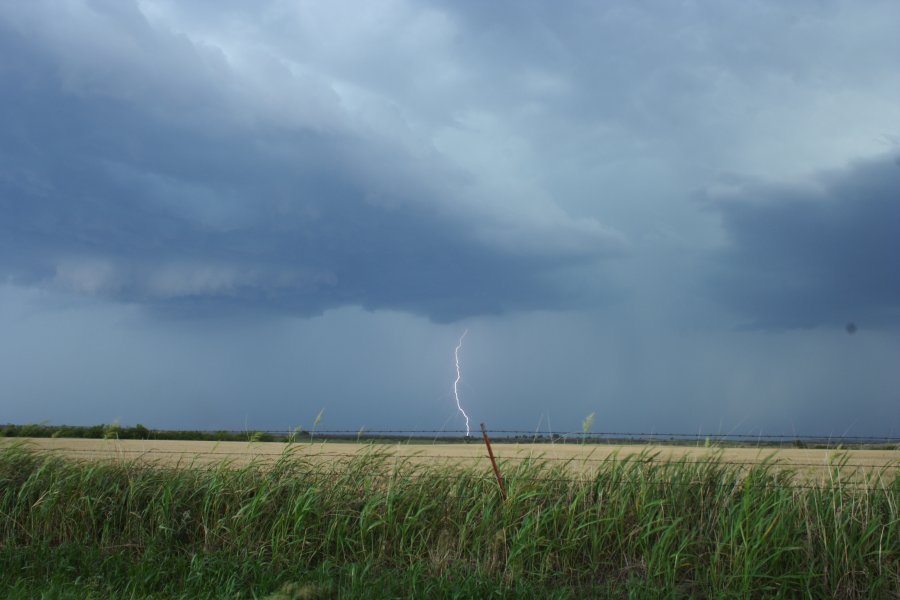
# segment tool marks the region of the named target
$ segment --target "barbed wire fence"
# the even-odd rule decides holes
[[[85,448],[47,448],[48,451],[78,454],[93,454],[100,455],[121,454],[175,456],[189,457],[194,456],[204,456],[278,458],[284,456],[285,452],[249,452],[245,450],[214,450],[204,451],[192,449],[176,450],[167,450],[158,448],[140,449],[119,448],[115,449]],[[497,458],[512,463],[531,461],[554,463],[597,464],[620,462],[624,459],[620,456],[593,457],[589,456],[567,457],[539,455],[505,455]],[[732,460],[716,457],[693,460],[686,458],[659,457],[648,455],[639,459],[646,464],[658,464],[666,462],[677,462],[681,464],[694,465],[712,464],[732,466],[749,467],[759,466],[764,463],[759,460]],[[410,454],[398,455],[397,458],[423,460],[436,462],[447,461],[487,459],[487,456],[443,454],[438,455],[418,454]],[[299,456],[309,458],[352,458],[358,455],[353,453],[321,452],[315,452]],[[773,463],[783,466],[820,468],[832,466],[821,462],[803,462],[791,461],[783,463]],[[882,468],[887,463],[881,462],[875,463],[853,462],[845,465],[854,468]],[[898,454],[896,466],[900,467],[900,454]]]
[[[620,444],[628,442],[641,443],[671,443],[763,444],[778,445],[815,444],[832,446],[847,445],[900,445],[900,435],[889,435],[811,434],[754,432],[744,433],[653,431],[630,431],[618,430],[602,431],[546,430],[499,428],[495,429],[487,428],[490,438],[498,443],[530,441],[537,443],[567,443]],[[447,442],[480,442],[480,437],[463,429],[385,428],[327,429],[315,427],[308,428],[260,429],[247,427],[240,429],[189,428],[179,429],[148,428],[141,426],[125,427],[114,424],[85,426],[41,424],[28,425],[0,424],[0,438],[6,428],[20,431],[15,436],[29,437],[28,431],[42,431],[30,437],[48,437],[54,430],[64,434],[96,430],[114,435],[120,432],[135,433],[138,429],[152,439],[189,439],[194,436],[201,440],[212,439],[217,435],[252,438],[254,434],[270,436],[280,441],[307,438],[369,441],[390,440],[437,440]]]
[[[900,444],[900,436],[813,434],[724,433],[640,432],[616,431],[560,431],[556,432],[515,429],[487,429],[488,433],[499,443],[527,439],[565,443],[567,441],[581,443],[585,441],[595,442],[648,441],[668,441],[685,442],[698,441],[733,442],[737,443],[746,442],[790,443],[802,442],[838,445],[843,444]],[[462,429],[372,429],[363,427],[358,429],[246,429],[236,430],[218,429],[161,430],[151,429],[150,433],[197,433],[211,435],[222,433],[233,435],[261,433],[283,438],[300,436],[331,437],[340,439],[352,437],[364,440],[384,438],[407,438],[411,439],[440,438],[454,439],[464,441],[481,439]]]

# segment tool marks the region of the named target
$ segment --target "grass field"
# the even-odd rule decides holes
[[[47,439],[0,446],[0,591],[7,598],[104,598],[557,597],[898,598],[900,593],[900,487],[896,452],[783,450],[734,449],[559,446],[496,445],[509,494],[503,502],[481,446],[221,443]]]

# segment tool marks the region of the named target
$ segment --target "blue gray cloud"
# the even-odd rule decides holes
[[[717,257],[713,285],[714,295],[749,318],[754,326],[766,327],[807,327],[856,323],[866,328],[900,324],[900,272],[897,268],[897,258],[900,254],[900,159],[894,155],[857,162],[844,169],[827,172],[804,185],[786,185],[735,181],[718,187],[710,193],[713,208],[720,213],[728,238],[728,247]]]
[[[404,310],[442,320],[519,310],[569,307],[597,301],[600,296],[575,282],[567,286],[563,272],[624,253],[624,237],[591,218],[572,218],[553,205],[504,213],[490,207],[499,201],[471,184],[469,175],[432,149],[366,128],[326,82],[296,73],[273,57],[260,56],[245,70],[231,64],[222,52],[152,25],[132,3],[93,1],[57,19],[72,18],[65,27],[47,20],[48,14],[72,10],[44,2],[21,10],[6,9],[0,32],[3,67],[0,71],[0,116],[12,125],[0,139],[0,201],[5,274],[16,282],[90,294],[176,313],[203,314],[232,310],[307,315],[344,305]]]
[[[605,428],[840,433],[851,427],[896,435],[898,282],[891,265],[897,253],[897,153],[900,130],[899,3],[894,0],[797,0],[563,3],[546,1],[342,0],[0,0],[0,412],[12,420],[123,420],[151,425],[217,427],[306,425],[325,406],[330,427],[439,427],[459,416],[446,394],[453,379],[452,350],[466,327],[465,399],[492,426],[577,428],[594,411]]]

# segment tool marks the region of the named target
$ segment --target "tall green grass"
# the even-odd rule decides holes
[[[5,597],[241,598],[386,597],[577,597],[900,598],[900,477],[896,471],[852,478],[839,463],[826,481],[816,484],[768,463],[747,470],[720,460],[659,462],[650,454],[604,462],[589,480],[572,480],[570,470],[538,461],[503,465],[509,499],[501,501],[495,482],[486,472],[419,465],[378,454],[377,447],[363,457],[329,465],[304,459],[302,446],[290,446],[277,465],[162,466],[133,461],[82,462],[46,455],[19,446],[0,449],[0,589]]]

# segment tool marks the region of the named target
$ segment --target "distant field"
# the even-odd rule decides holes
[[[375,452],[386,455],[396,462],[490,468],[483,443],[454,444],[354,443],[324,442],[286,444],[282,442],[234,442],[36,438],[0,439],[0,446],[23,442],[36,450],[47,451],[77,459],[138,459],[168,465],[201,465],[226,461],[238,467],[254,462],[271,462],[288,453],[308,460],[339,463],[353,457]],[[724,463],[747,467],[764,462],[773,462],[780,468],[791,468],[809,479],[828,477],[836,464],[840,464],[842,475],[900,468],[900,450],[775,449],[771,448],[713,448],[684,446],[541,444],[502,443],[493,445],[495,454],[499,462],[518,463],[528,459],[537,459],[564,466],[574,475],[589,476],[610,459],[644,454],[658,461],[705,461],[715,458]]]

